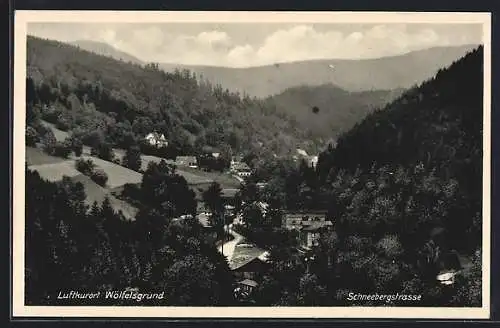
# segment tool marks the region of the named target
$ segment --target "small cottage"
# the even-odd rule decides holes
[[[161,134],[156,132],[152,132],[152,133],[147,134],[145,138],[146,141],[149,145],[157,147],[166,147],[168,146],[168,142],[165,137],[164,134]]]
[[[300,246],[307,249],[318,245],[322,233],[333,228],[333,223],[326,219],[325,213],[286,213],[283,221],[284,227],[288,230],[295,230],[299,232],[298,237]]]
[[[175,162],[176,165],[181,166],[187,166],[192,168],[196,168],[198,167],[197,158],[194,156],[177,156]]]
[[[230,171],[240,177],[247,177],[251,175],[252,173],[251,169],[246,163],[242,162],[232,162],[230,167]]]

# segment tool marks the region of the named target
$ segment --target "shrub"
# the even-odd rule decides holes
[[[39,135],[35,128],[29,126],[26,128],[25,135],[25,142],[27,146],[35,146],[37,142],[41,141],[40,140]]]
[[[139,185],[127,183],[124,186],[120,196],[129,203],[134,204],[141,201],[141,190]]]
[[[43,110],[41,115],[42,119],[50,123],[57,124],[60,116],[61,116],[61,112],[51,107],[52,108],[45,109]]]
[[[137,171],[141,168],[142,161],[141,158],[140,148],[136,146],[131,146],[133,147],[128,148],[125,155],[123,159],[123,165],[128,168]]]
[[[50,155],[51,155],[55,152],[54,151],[57,141],[53,133],[50,129],[47,129],[41,138],[41,143],[42,141],[44,151]]]
[[[106,173],[102,170],[96,170],[92,172],[91,176],[90,176],[92,180],[101,186],[105,186],[108,179],[108,177]]]
[[[79,157],[82,155],[83,149],[83,144],[80,138],[74,137],[72,137],[70,143],[71,141],[71,148],[75,155],[75,156]]]
[[[80,159],[78,160],[77,160],[75,165],[77,170],[88,176],[90,176],[92,173],[95,167],[95,165],[92,160],[88,160]]]
[[[54,153],[53,151],[54,156],[65,158],[69,158],[68,157],[71,152],[71,145],[69,142],[65,141],[66,142],[57,142],[55,146],[54,147]]]
[[[92,147],[91,152],[92,155],[107,161],[113,161],[114,157],[114,154],[111,145],[105,142],[101,142],[96,145],[96,146]]]
[[[71,127],[71,123],[68,119],[63,116],[59,116],[61,117],[58,117],[56,122],[55,124],[57,128],[64,131],[68,131]]]

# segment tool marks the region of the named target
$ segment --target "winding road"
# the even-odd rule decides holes
[[[225,256],[226,256],[229,262],[232,259],[236,245],[245,240],[245,237],[236,232],[229,227],[231,226],[226,225],[225,224],[224,229],[226,231],[234,237],[235,238],[230,241],[229,241],[218,247],[219,252],[220,252]]]

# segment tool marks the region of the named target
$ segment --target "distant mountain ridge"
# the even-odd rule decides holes
[[[289,88],[303,85],[316,86],[327,84],[333,84],[347,91],[357,91],[405,89],[412,87],[435,75],[439,69],[447,67],[473,49],[478,45],[466,45],[453,47],[437,47],[412,52],[402,55],[374,59],[352,60],[335,59],[329,60],[315,60],[275,64],[271,65],[246,68],[237,68],[159,64],[164,70],[171,71],[177,68],[185,68],[192,71],[213,83],[221,84],[225,88],[263,98],[281,93]]]
[[[276,95],[290,88],[306,85],[313,86],[332,84],[348,91],[388,90],[412,87],[435,75],[439,69],[446,67],[466,54],[478,45],[472,45],[437,47],[410,52],[406,54],[372,59],[334,59],[299,61],[244,68],[187,65],[166,63],[159,63],[160,68],[172,73],[175,69],[187,69],[195,73],[200,77],[230,90],[262,98]],[[69,43],[84,50],[132,63],[142,65],[146,63],[131,55],[116,49],[109,44],[86,40],[81,40]]]
[[[78,40],[68,43],[72,45],[80,48],[80,49],[95,53],[96,54],[110,57],[114,59],[121,60],[125,62],[131,62],[137,64],[145,64],[141,60],[134,56],[130,55],[130,54],[119,50],[112,46],[108,44],[103,42],[99,42],[88,40]]]

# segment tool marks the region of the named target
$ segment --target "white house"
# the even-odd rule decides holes
[[[246,163],[242,162],[232,162],[231,164],[230,171],[236,174],[237,176],[242,177],[247,177],[251,175],[252,174],[252,170],[251,169]]]
[[[166,147],[168,146],[168,142],[165,137],[164,134],[160,134],[156,132],[153,132],[146,135],[145,140],[151,145],[157,147]]]

